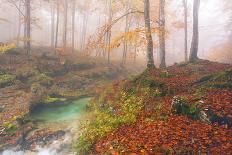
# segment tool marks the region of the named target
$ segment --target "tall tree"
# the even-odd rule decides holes
[[[147,45],[147,68],[149,68],[150,69],[155,67],[154,63],[153,54],[153,42],[151,30],[150,19],[150,1],[148,0],[144,0],[144,12],[145,28],[146,37]]]
[[[187,9],[187,0],[183,0],[184,14],[184,32],[185,36],[184,41],[185,41],[184,46],[185,62],[189,61],[188,60],[188,23],[187,25],[188,21],[187,14],[188,14]]]
[[[26,20],[25,21],[25,27],[24,31],[25,30],[24,34],[26,35],[25,40],[26,38],[26,50],[27,54],[30,54],[31,48],[31,0],[25,0],[25,13],[26,11],[25,16]]]
[[[109,65],[110,63],[110,47],[109,47],[111,43],[111,28],[107,33],[107,43],[108,47],[107,52],[107,59]],[[109,10],[108,14],[109,12],[108,23],[111,24],[112,20],[112,0],[109,0],[108,5],[108,10],[109,8],[108,12]]]
[[[166,23],[165,18],[165,0],[160,0],[160,4],[159,19],[160,17],[159,21],[160,31],[159,37],[160,49],[160,68],[165,68],[166,66],[166,62],[165,57],[166,57],[165,36],[165,21]]]
[[[17,39],[17,43],[16,43],[18,47],[19,45],[19,41],[21,33],[21,28],[22,24],[21,19],[22,16],[21,11],[22,2],[23,1],[19,0],[18,9],[19,7],[18,12],[18,26]]]
[[[198,22],[199,14],[200,0],[194,0],[193,9],[193,33],[191,46],[189,60],[190,62],[194,62],[198,60],[198,55],[197,57],[198,51],[199,37]]]
[[[52,0],[51,5],[51,48],[54,48],[54,38],[55,28],[54,30],[55,22],[55,13],[54,4]]]
[[[126,63],[127,53],[128,47],[128,43],[126,38],[124,38],[123,45],[123,52],[122,65],[125,65]],[[126,14],[125,27],[125,35],[129,30],[129,22],[127,21],[129,21],[128,17],[129,19],[129,14],[127,14],[129,10],[128,11],[129,7],[129,0],[126,0],[125,8],[126,10],[125,9],[127,16]]]
[[[65,0],[64,3],[64,18],[63,33],[63,46],[64,50],[66,50],[67,44],[67,23],[68,9],[68,0]]]
[[[60,9],[59,4],[59,0],[57,0],[56,5],[56,26],[55,39],[55,48],[59,47],[58,46],[58,37],[59,33],[58,35],[59,31],[59,19]]]
[[[72,13],[72,52],[74,52],[74,47],[75,49],[74,45],[75,47],[75,37],[74,39],[75,35],[75,18],[76,8],[76,4],[75,0],[73,0]]]

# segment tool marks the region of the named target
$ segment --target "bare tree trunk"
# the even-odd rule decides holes
[[[88,16],[85,12],[83,15],[82,25],[81,36],[81,51],[84,51],[85,47],[86,36],[87,28]]]
[[[21,9],[21,0],[19,1],[19,5],[18,18],[18,26],[17,39],[17,44],[16,42],[17,46],[19,46],[19,42],[21,33],[21,25],[22,27],[21,18],[22,16],[20,11]]]
[[[144,15],[145,25],[145,29],[147,44],[147,67],[148,69],[155,68],[153,56],[153,43],[151,30],[150,19],[150,1],[148,0],[144,0]]]
[[[199,36],[198,24],[199,10],[200,4],[200,0],[194,0],[193,9],[193,33],[191,46],[190,53],[189,61],[192,62],[194,62],[198,60],[198,55],[197,57],[198,52]]]
[[[184,22],[185,26],[184,29],[185,33],[184,31],[185,35],[185,41],[184,45],[185,57],[185,62],[189,61],[188,60],[188,26],[187,21],[188,23],[187,19],[188,21],[187,16],[187,0],[183,0],[184,14]]]
[[[64,11],[64,19],[63,34],[63,46],[64,50],[66,50],[67,44],[67,22],[68,8],[68,0],[65,0]]]
[[[27,3],[25,3],[26,9],[25,7],[26,11],[26,29],[25,27],[26,33],[25,31],[26,37],[26,50],[27,54],[30,54],[31,48],[31,40],[30,42],[31,38],[31,16],[30,3],[31,1],[29,0],[24,1]]]
[[[74,39],[75,35],[75,15],[76,9],[75,11],[76,7],[76,3],[77,2],[73,1],[72,15],[72,52],[74,52],[75,44],[75,37]]]
[[[109,47],[111,43],[111,30],[109,30],[108,33],[107,37],[108,39],[108,48],[107,55],[108,53],[107,58],[108,64],[110,64],[110,47]],[[109,14],[108,23],[111,23],[112,21],[112,0],[109,0],[109,5],[108,3],[109,7]]]
[[[59,0],[57,0],[57,4],[55,5],[57,5],[56,12],[57,13],[56,16],[56,28],[55,41],[55,48],[59,47],[58,46],[58,37],[59,33],[58,35],[59,31],[59,16],[60,12],[59,5]]]
[[[128,48],[128,44],[126,39],[124,36],[123,48],[124,46],[123,51],[122,65],[125,65],[126,64],[127,52]],[[128,21],[129,15],[126,15],[125,30],[125,35],[129,30],[129,25]],[[126,3],[126,13],[128,13],[129,5],[129,0],[127,0]]]
[[[85,48],[86,39],[87,31],[88,15],[86,14],[85,13],[85,18],[83,28],[83,49],[82,50],[86,49]]]
[[[54,48],[54,34],[55,32],[54,28],[55,22],[55,16],[54,5],[52,1],[51,8],[51,48]]]
[[[160,48],[160,68],[165,68],[166,66],[166,62],[165,58],[166,54],[164,53],[166,53],[165,40],[165,0],[160,0],[160,16],[159,14],[160,18],[159,22],[160,28],[160,34],[159,38]]]
[[[134,64],[136,62],[137,54],[137,41],[134,46]],[[138,19],[136,23],[137,27],[138,29],[139,27],[139,23]]]

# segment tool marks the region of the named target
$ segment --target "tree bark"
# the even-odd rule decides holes
[[[199,14],[200,0],[194,0],[193,9],[193,33],[191,47],[189,61],[192,62],[196,62],[198,59],[198,51],[199,37],[198,22]]]
[[[67,44],[67,22],[68,8],[68,0],[65,0],[64,11],[64,19],[63,34],[63,46],[64,50],[66,50]]]
[[[159,21],[160,29],[159,39],[160,47],[160,68],[165,68],[166,66],[166,62],[165,58],[166,54],[165,39],[165,21],[166,23],[165,18],[165,0],[160,0],[160,17],[159,15],[160,19]]]
[[[75,11],[76,7],[76,4],[74,0],[73,2],[72,15],[72,52],[74,52],[74,47],[75,49],[74,45],[75,47],[75,15],[76,9]]]
[[[30,5],[31,1],[29,0],[24,1],[27,3],[25,3],[26,9],[25,7],[26,13],[26,29],[25,27],[26,33],[25,31],[26,37],[26,50],[27,54],[30,54],[31,48],[31,40],[30,42],[31,38],[31,10]]]
[[[188,21],[187,14],[188,14],[187,9],[187,0],[183,0],[184,14],[184,26],[185,24],[184,29],[185,36],[184,43],[185,41],[184,46],[185,62],[189,61],[188,60],[188,23],[187,25]]]
[[[145,29],[147,44],[147,68],[150,69],[155,68],[153,56],[153,43],[151,30],[150,19],[150,1],[148,0],[144,0],[144,15],[145,25]]]
[[[56,11],[56,28],[55,41],[55,48],[59,47],[58,46],[58,37],[59,33],[58,35],[59,31],[59,16],[60,12],[59,5],[59,0],[57,0],[57,2],[56,6],[57,4],[56,8],[57,6]]]
[[[55,19],[55,14],[53,2],[52,1],[51,8],[51,48],[54,48],[54,37],[55,29],[54,31]]]
[[[21,18],[22,16],[20,11],[21,9],[21,0],[19,2],[18,18],[18,26],[17,39],[17,44],[16,42],[17,46],[19,46],[19,42],[21,33],[21,25],[22,27]]]
[[[126,38],[126,36],[124,37],[123,48],[123,52],[122,65],[124,66],[126,63],[127,56],[128,44]],[[126,15],[125,28],[125,32],[124,30],[125,34],[126,35],[126,34],[129,30],[129,25],[128,21],[129,15]],[[128,13],[129,5],[129,0],[127,0],[126,3],[126,8],[125,6],[126,10],[126,13]]]
[[[107,57],[108,64],[110,64],[110,47],[109,47],[111,43],[111,30],[109,30],[107,34],[107,42],[108,46]],[[112,0],[109,0],[109,5],[108,3],[109,10],[109,14],[108,23],[111,24],[112,20]]]

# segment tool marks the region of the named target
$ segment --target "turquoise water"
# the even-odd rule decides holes
[[[86,106],[90,99],[91,98],[82,98],[84,99],[80,99],[73,101],[69,102],[71,103],[67,103],[64,105],[57,105],[50,107],[44,107],[38,108],[31,114],[31,118],[37,121],[40,121],[46,123],[61,123],[65,121],[70,121],[78,119],[81,116],[86,113]]]

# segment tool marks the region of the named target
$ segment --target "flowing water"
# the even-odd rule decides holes
[[[31,118],[37,122],[37,127],[40,129],[57,129],[66,130],[71,131],[70,132],[66,134],[64,139],[62,140],[57,140],[55,141],[50,145],[43,148],[37,147],[37,152],[26,151],[17,151],[17,152],[10,150],[6,150],[1,154],[6,155],[56,155],[71,154],[70,152],[68,153],[63,151],[68,151],[64,149],[61,148],[66,148],[67,150],[67,146],[74,140],[75,135],[78,131],[79,123],[80,120],[85,118],[86,115],[88,115],[86,111],[86,107],[90,99],[91,98],[84,98],[76,100],[60,105],[46,107],[42,107],[38,108],[31,114]]]

